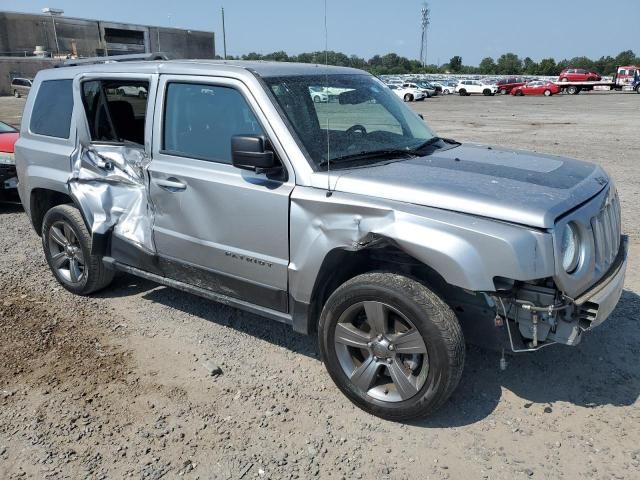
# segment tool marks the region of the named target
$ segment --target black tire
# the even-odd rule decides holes
[[[44,216],[42,231],[42,242],[47,262],[52,272],[60,284],[66,289],[75,294],[82,295],[88,295],[104,288],[110,284],[114,276],[114,271],[106,268],[100,256],[91,254],[92,239],[79,210],[74,205],[59,205],[49,210]],[[73,282],[62,274],[60,269],[54,266],[53,253],[50,245],[55,242],[52,237],[52,226],[62,224],[68,226],[75,236],[83,258],[84,263],[81,276],[77,282]]]
[[[580,88],[576,86],[572,85],[567,88],[567,93],[571,95],[576,95],[580,93]]]
[[[458,93],[459,93],[460,96],[466,96],[467,94],[466,89],[460,89]]]
[[[20,98],[21,94],[20,96],[20,93],[16,90],[15,89],[13,93],[15,98]]]
[[[125,91],[123,89],[119,88],[117,89],[116,90],[116,94],[120,96],[125,96]]]
[[[405,94],[404,96],[404,100],[405,102],[409,102],[413,101],[413,95],[409,94]]]
[[[639,95],[640,93],[640,86],[639,84],[636,88],[636,91]]]
[[[439,297],[420,282],[399,274],[375,272],[359,275],[340,286],[329,298],[322,311],[319,324],[319,345],[323,361],[331,377],[340,390],[357,406],[376,416],[393,421],[404,421],[432,414],[445,403],[458,385],[464,367],[465,347],[462,329],[453,311]],[[365,391],[352,382],[342,366],[335,340],[338,321],[358,306],[362,302],[382,304],[396,310],[413,324],[426,348],[428,361],[421,388],[411,396],[385,401],[370,395],[374,388]],[[377,380],[389,379],[390,370],[382,364],[379,368],[386,372],[387,376],[375,374]],[[369,348],[373,344],[369,343],[365,348]]]
[[[490,89],[487,89],[483,90],[483,95],[486,96],[491,96],[491,92],[492,93]]]
[[[568,78],[565,77],[560,80],[562,82],[568,82]]]
[[[552,90],[547,89],[544,91],[544,95],[548,97],[552,96],[554,94],[550,91]]]
[[[321,102],[321,98],[317,95],[313,97],[313,99],[314,103],[319,103]]]

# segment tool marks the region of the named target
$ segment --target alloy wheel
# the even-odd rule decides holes
[[[50,227],[48,237],[48,244],[52,267],[53,267],[60,278],[67,283],[74,285],[79,284],[83,281],[86,275],[85,261],[83,252],[76,234],[68,223],[64,221],[57,221]]]
[[[382,401],[395,402],[405,401],[416,395],[425,384],[429,370],[429,359],[426,345],[421,334],[412,322],[396,308],[378,301],[363,301],[350,306],[340,317],[335,327],[334,344],[339,363],[344,373],[355,386],[374,398]]]

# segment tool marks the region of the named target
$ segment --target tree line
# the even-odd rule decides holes
[[[441,65],[423,65],[418,60],[410,59],[391,53],[384,55],[376,55],[367,60],[361,57],[334,51],[321,51],[289,55],[283,51],[264,54],[253,52],[237,57],[227,56],[228,59],[257,60],[268,60],[290,62],[315,63],[352,67],[366,70],[375,75],[417,73],[439,73],[505,75],[525,75],[556,76],[565,68],[571,67],[592,70],[604,75],[614,75],[617,65],[640,65],[640,59],[631,49],[619,53],[616,57],[604,56],[596,60],[584,56],[557,61],[553,58],[545,58],[536,63],[531,57],[520,58],[516,53],[505,53],[498,58],[486,57],[476,66],[464,65],[461,55],[452,57],[449,62]]]

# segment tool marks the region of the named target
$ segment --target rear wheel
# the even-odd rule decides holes
[[[46,259],[53,274],[62,286],[73,293],[81,295],[87,295],[106,287],[113,280],[114,272],[105,267],[100,256],[91,254],[91,236],[78,209],[71,205],[59,205],[49,210],[44,217],[42,231],[42,241]]]
[[[568,78],[565,77],[561,79],[561,82],[568,82]]]
[[[20,93],[16,90],[14,90],[13,93],[15,98],[20,98]]]
[[[552,95],[552,94],[551,90],[547,89],[544,91],[544,95],[548,97]]]
[[[571,95],[576,95],[580,93],[580,88],[574,85],[567,87],[567,93]]]
[[[636,88],[636,91],[639,95],[640,93],[640,86],[639,84]]]
[[[331,296],[323,308],[319,326],[319,340],[322,357],[330,375],[342,392],[355,404],[366,411],[380,417],[395,421],[406,420],[431,414],[447,400],[458,384],[463,368],[465,351],[462,330],[454,313],[441,299],[425,286],[417,281],[401,275],[389,273],[368,273],[353,278],[338,288]]]
[[[458,92],[460,96],[466,96],[467,94],[466,90],[464,89],[460,89],[459,92]]]
[[[413,101],[413,95],[409,94],[405,94],[404,96],[404,100],[405,102],[409,102]]]

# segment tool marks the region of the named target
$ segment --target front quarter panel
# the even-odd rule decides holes
[[[291,260],[289,270],[291,294],[296,301],[308,303],[319,271],[327,254],[336,248],[355,251],[365,248],[372,238],[381,237],[393,242],[406,253],[437,271],[449,284],[474,291],[493,291],[495,276],[525,281],[553,276],[554,264],[552,237],[549,233],[511,224],[459,213],[356,195],[334,192],[328,197],[325,190],[299,186],[294,190],[291,200]]]

